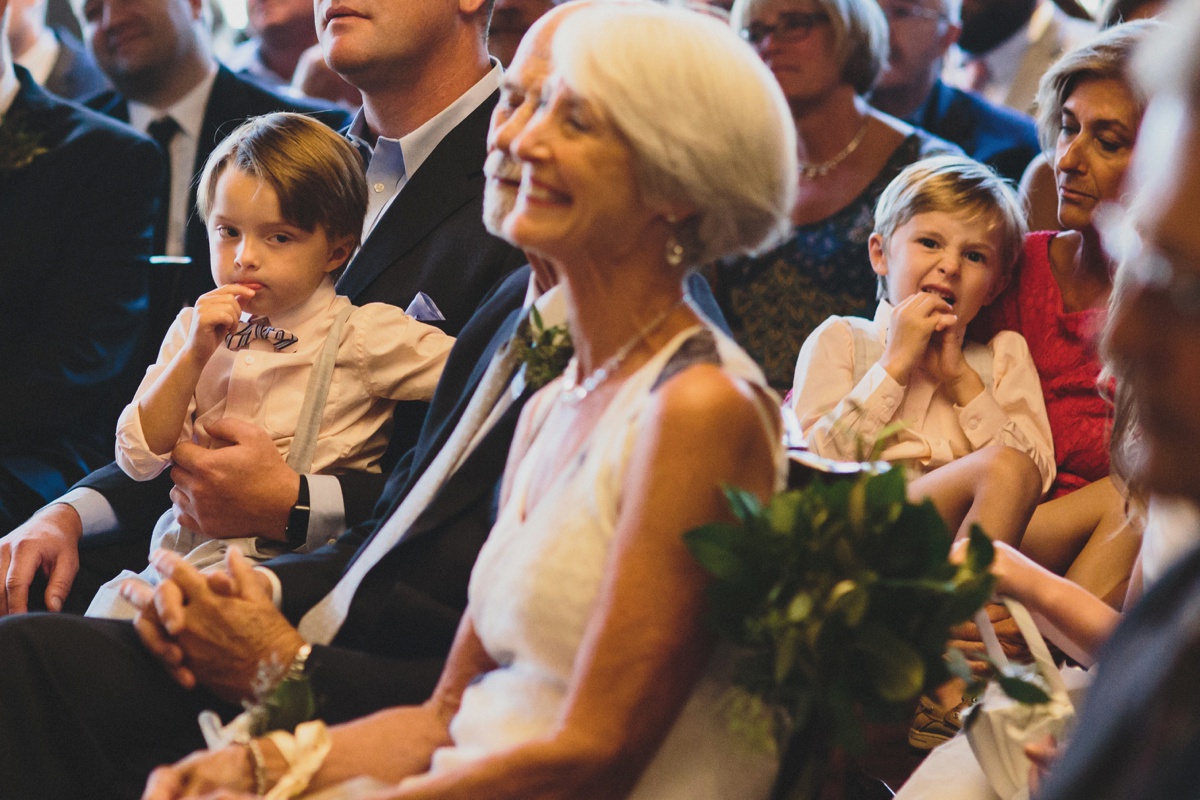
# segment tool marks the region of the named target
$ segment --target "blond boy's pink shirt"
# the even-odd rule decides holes
[[[993,384],[963,408],[956,405],[921,370],[915,370],[907,387],[899,384],[877,362],[871,365],[856,384],[854,326],[882,345],[886,343],[893,307],[882,300],[873,320],[849,317],[830,317],[805,341],[798,359],[792,398],[793,407],[808,448],[819,455],[840,460],[856,459],[859,440],[871,445],[886,426],[902,419],[908,427],[895,435],[881,457],[890,462],[906,462],[923,474],[993,443],[1010,446],[1032,457],[1041,474],[1045,493],[1055,478],[1055,465],[1052,438],[1038,375],[1024,338],[1011,331],[1000,332],[986,346],[967,341],[963,348],[982,348],[991,352]]]

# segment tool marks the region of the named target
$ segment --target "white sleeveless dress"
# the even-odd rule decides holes
[[[609,558],[629,456],[641,436],[654,387],[684,367],[699,362],[718,363],[728,374],[765,387],[760,369],[726,336],[698,327],[683,332],[625,382],[604,412],[593,433],[533,509],[527,507],[526,496],[533,466],[544,461],[561,440],[561,415],[555,413],[562,380],[547,385],[524,411],[533,415],[534,438],[521,462],[513,466],[511,493],[480,555],[471,576],[468,609],[480,640],[500,667],[482,676],[466,690],[450,730],[455,745],[436,751],[430,771],[441,772],[548,733],[559,719],[580,644],[594,610]],[[662,746],[630,796],[639,800],[754,800],[766,797],[778,766],[774,758],[752,750],[730,732],[720,704],[728,685],[728,654],[718,648]],[[777,475],[784,475],[782,445],[776,449]],[[763,403],[763,414],[778,415],[778,404]],[[703,442],[696,442],[697,457],[703,457]]]

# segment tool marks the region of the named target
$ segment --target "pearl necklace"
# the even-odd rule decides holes
[[[623,345],[597,369],[580,381],[578,377],[579,371],[578,355],[572,357],[563,375],[563,388],[561,396],[568,405],[577,405],[595,390],[617,370],[633,349],[664,324],[668,317],[685,302],[681,298],[657,316]]]
[[[808,163],[802,161],[798,163],[799,171],[802,176],[811,180],[826,175],[838,166],[856,150],[864,139],[868,129],[870,118],[868,117],[856,134],[842,151],[829,160],[817,163]]]

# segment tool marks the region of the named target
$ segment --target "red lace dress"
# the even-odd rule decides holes
[[[986,341],[999,330],[1015,330],[1025,337],[1039,374],[1053,437],[1058,474],[1048,497],[1059,497],[1109,474],[1108,440],[1111,425],[1109,403],[1099,394],[1097,383],[1101,368],[1095,342],[1107,314],[1104,308],[1065,313],[1061,293],[1050,266],[1049,246],[1055,232],[1034,232],[1026,237],[1023,256],[1008,287],[975,321],[970,332],[979,340]]]

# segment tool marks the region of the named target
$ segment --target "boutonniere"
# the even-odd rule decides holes
[[[536,307],[532,307],[529,315],[519,324],[513,344],[516,359],[525,365],[524,379],[527,386],[535,390],[545,385],[562,373],[574,352],[570,335],[565,325],[557,325],[547,329]]]
[[[27,166],[38,157],[50,151],[42,144],[43,132],[27,128],[25,116],[21,110],[10,110],[4,116],[0,126],[0,173],[14,172]]]

